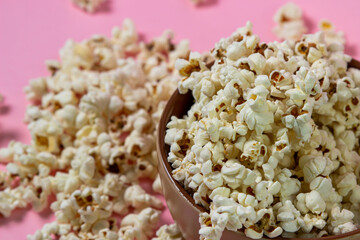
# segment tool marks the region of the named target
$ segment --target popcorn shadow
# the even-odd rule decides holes
[[[316,29],[316,27],[313,20],[308,16],[305,14],[303,14],[303,17],[305,25],[310,33],[314,32]]]
[[[209,7],[213,5],[216,5],[218,2],[218,0],[205,0],[205,1],[201,3],[196,7]]]
[[[3,227],[7,225],[11,224],[11,222],[15,222],[17,223],[21,222],[26,215],[29,211],[31,208],[31,206],[30,205],[25,208],[22,208],[16,209],[12,212],[10,217],[6,218],[4,216],[0,215],[0,226]]]
[[[96,11],[95,13],[110,13],[112,10],[112,0],[107,0],[103,2]]]
[[[143,33],[138,33],[138,37],[139,41],[143,42],[147,42],[147,38],[145,34]]]
[[[11,140],[18,139],[19,135],[17,132],[13,131],[4,131],[4,130],[0,128],[0,146],[4,146],[8,144]]]
[[[351,56],[353,56],[357,54],[357,46],[354,44],[347,44],[349,43],[345,44],[345,52]],[[360,59],[355,59],[359,61]]]
[[[0,106],[0,115],[4,115],[9,113],[11,109],[11,107],[7,105],[2,105],[4,106]]]
[[[54,215],[54,214],[51,209],[49,205],[47,208],[42,211],[37,213],[40,217],[44,218],[48,218],[52,215]]]
[[[159,194],[157,193],[153,190],[152,185],[153,181],[151,179],[147,178],[140,178],[139,180],[139,184],[146,192],[147,193],[152,194],[150,195],[154,195]]]
[[[11,213],[10,217],[6,218],[0,214],[0,227],[3,227],[14,222],[18,223],[22,222],[26,215],[32,211],[34,212],[42,218],[45,219],[50,219],[50,217],[54,215],[50,207],[51,203],[55,201],[57,197],[53,194],[49,196],[48,202],[48,206],[43,210],[39,212],[35,212],[32,208],[30,204],[28,204],[28,206],[24,208],[18,208],[11,212]]]
[[[54,212],[52,211],[50,207],[53,202],[56,201],[56,196],[55,194],[51,194],[48,198],[48,204],[46,208],[40,212],[37,213],[40,217],[48,219],[46,218],[48,218],[53,215],[54,215]]]

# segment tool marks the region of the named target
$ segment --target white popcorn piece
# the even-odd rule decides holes
[[[312,191],[306,195],[305,200],[306,207],[312,212],[316,214],[319,214],[324,211],[326,207],[326,203],[325,202],[317,191],[314,190]]]
[[[164,225],[159,228],[156,233],[156,237],[151,239],[154,240],[181,240],[183,239],[181,233],[176,224],[173,224],[169,225]]]
[[[80,179],[85,182],[89,181],[93,178],[95,171],[95,161],[91,156],[88,157],[82,161],[80,168],[79,175]]]
[[[223,180],[220,172],[216,172],[218,173],[212,173],[204,177],[204,182],[207,187],[212,190],[213,190],[223,185]]]
[[[307,162],[303,167],[305,181],[309,183],[316,177],[322,173],[325,169],[326,165],[326,159],[322,157],[317,157]]]
[[[279,9],[276,13],[274,17],[274,21],[275,21],[277,25],[274,29],[274,31],[278,38],[284,40],[291,40],[295,41],[300,39],[303,34],[307,31],[304,21],[302,17],[302,11],[296,4],[292,3],[287,3]]]
[[[138,185],[134,185],[129,187],[125,190],[124,197],[125,202],[137,209],[142,209],[148,207],[152,207],[160,209],[164,207],[163,206],[162,201],[157,198],[148,194]]]
[[[299,225],[300,223],[301,228],[304,232],[309,233],[314,227],[318,229],[322,229],[325,227],[326,223],[326,221],[319,216],[314,216],[313,218],[310,214],[306,214],[303,219],[301,218],[298,219]]]
[[[318,28],[322,31],[324,32],[324,37],[327,44],[329,45],[333,44],[344,45],[345,43],[344,33],[339,31],[340,32],[336,32],[335,29],[334,25],[329,21],[327,20],[321,20],[318,25]]]
[[[152,189],[156,192],[160,194],[164,194],[163,193],[161,182],[160,175],[158,174],[152,185]]]
[[[158,221],[159,220],[160,212],[151,208],[146,208],[143,210],[138,214],[130,214],[128,215],[122,220],[121,225],[119,232],[121,237],[128,239],[127,237],[135,237],[140,240],[145,240],[152,236],[153,232],[154,227],[155,228]]]
[[[338,188],[338,193],[343,196],[346,196],[357,184],[356,176],[352,173],[347,173],[341,176],[340,176],[336,184],[337,190]]]
[[[346,209],[342,209],[341,211],[339,207],[334,207],[331,211],[330,213],[331,225],[333,228],[331,229],[334,234],[339,234],[344,233],[355,230],[356,228],[353,223],[352,220],[354,218],[354,214],[350,211]]]
[[[241,109],[237,117],[239,122],[245,122],[250,130],[256,129],[257,133],[261,133],[265,130],[269,130],[270,126],[274,121],[273,113],[270,111],[266,97],[269,92],[266,88],[261,85],[254,88],[249,94],[249,98],[245,105]]]
[[[47,86],[45,78],[39,78],[31,80],[29,86],[25,87],[24,91],[25,91],[27,99],[33,101],[40,100],[43,95],[47,92]]]
[[[0,192],[0,212],[3,216],[8,217],[10,216],[12,211],[17,208],[22,208],[26,207],[28,203],[26,201],[23,197],[23,195],[25,190],[21,185],[20,187],[12,189],[8,188]]]
[[[105,2],[105,0],[92,0],[88,1],[82,0],[72,0],[73,3],[80,8],[88,12],[92,13],[96,11],[99,7],[99,6]]]

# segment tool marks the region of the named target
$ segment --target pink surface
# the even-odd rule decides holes
[[[209,4],[199,8],[193,7],[189,0],[110,0],[109,4],[99,12],[93,15],[89,15],[73,7],[69,0],[60,0],[56,1],[42,0],[23,1],[17,0],[0,0],[0,91],[5,97],[5,105],[9,107],[9,111],[1,111],[7,108],[2,107],[0,113],[0,146],[6,146],[9,140],[13,139],[29,143],[30,136],[23,122],[26,102],[23,92],[23,88],[31,78],[47,75],[44,63],[46,59],[58,59],[58,51],[63,45],[66,39],[82,40],[96,33],[109,35],[113,26],[121,25],[123,19],[128,17],[134,20],[140,32],[144,34],[147,39],[158,36],[166,29],[171,29],[175,31],[177,40],[186,38],[190,40],[192,50],[203,51],[211,49],[215,42],[233,32],[236,28],[245,24],[248,19],[254,23],[254,32],[260,36],[263,41],[276,40],[271,31],[273,26],[272,17],[276,10],[287,1],[282,0],[271,1],[209,0]],[[360,44],[356,44],[360,38],[360,30],[356,25],[360,20],[358,12],[360,1],[354,0],[341,1],[331,0],[303,1],[293,1],[298,3],[304,10],[308,26],[312,32],[316,30],[318,21],[324,18],[330,19],[337,28],[345,32],[348,41],[347,52],[356,58],[360,59]],[[50,211],[40,214],[35,213],[30,210],[17,210],[10,219],[0,218],[0,240],[25,239],[27,234],[33,233],[45,223],[53,219]],[[170,216],[165,212],[163,222],[170,222]]]

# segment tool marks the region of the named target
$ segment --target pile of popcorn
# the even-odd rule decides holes
[[[173,177],[182,184],[198,204],[204,206],[208,211],[200,214],[201,239],[216,240],[221,238],[222,232],[226,229],[233,231],[243,230],[247,236],[256,240],[264,236],[273,238],[281,235],[285,237],[318,237],[355,231],[360,221],[360,155],[359,137],[360,133],[360,71],[347,66],[352,57],[344,54],[344,46],[336,41],[329,43],[325,40],[326,32],[305,35],[298,41],[291,41],[263,43],[252,32],[251,22],[239,29],[228,38],[220,40],[211,51],[213,63],[204,62],[200,53],[192,52],[188,60],[178,59],[175,65],[183,77],[177,88],[183,94],[191,90],[195,101],[191,108],[183,118],[172,117],[168,124],[165,141],[170,147],[168,160],[173,169]]]
[[[46,225],[28,238],[36,240],[57,238],[62,240],[95,239],[131,239],[144,240],[152,238],[156,230],[163,205],[160,199],[144,190],[140,184],[143,178],[151,179],[155,192],[162,192],[157,170],[157,157],[155,145],[157,123],[167,100],[175,89],[180,77],[174,69],[174,63],[176,58],[189,58],[189,47],[187,41],[182,41],[176,45],[172,43],[173,34],[169,31],[147,43],[140,41],[133,22],[126,19],[121,29],[114,28],[111,39],[97,35],[80,43],[68,40],[60,52],[61,61],[47,61],[47,67],[52,75],[32,80],[25,90],[27,98],[33,103],[26,110],[26,120],[32,139],[29,145],[14,141],[6,148],[0,150],[0,162],[6,163],[6,171],[0,171],[0,216],[9,217],[15,208],[26,208],[29,204],[37,211],[41,211],[50,206],[56,217],[55,221]],[[165,225],[158,230],[156,239],[178,240],[182,238],[176,225]],[[51,196],[55,196],[55,200],[50,203]],[[116,221],[122,217],[121,223]]]

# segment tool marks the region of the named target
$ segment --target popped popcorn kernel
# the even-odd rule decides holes
[[[82,9],[87,12],[92,13],[96,11],[106,0],[72,0],[73,3],[78,7]]]
[[[295,41],[300,40],[303,34],[307,32],[307,29],[305,25],[304,21],[302,17],[302,10],[295,4],[290,2],[281,7],[276,13],[274,17],[274,21],[278,24],[272,29],[279,39],[284,40],[290,40]]]
[[[324,19],[320,21],[318,26],[319,30],[324,32],[324,37],[327,44],[336,44],[341,46],[345,44],[345,40],[344,33],[340,31],[335,31],[335,28],[333,24],[329,21]]]

